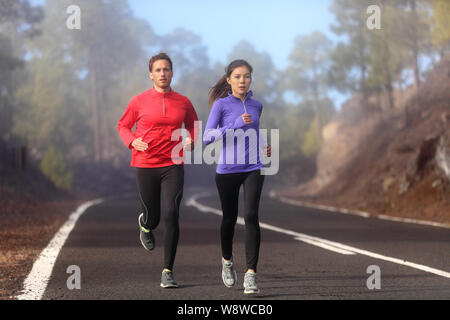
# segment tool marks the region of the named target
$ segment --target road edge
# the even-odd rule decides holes
[[[15,296],[16,299],[21,300],[41,300],[45,291],[58,255],[70,233],[78,220],[85,211],[92,206],[97,205],[103,202],[103,198],[92,200],[82,204],[71,214],[66,221],[55,234],[46,247],[41,251],[30,272],[23,283],[23,289],[19,295]]]
[[[345,208],[341,208],[313,203],[303,201],[286,197],[278,196],[275,190],[271,190],[269,193],[269,197],[282,202],[288,204],[327,211],[336,213],[347,214],[358,216],[365,218],[376,218],[382,220],[386,220],[405,223],[409,223],[437,227],[450,229],[450,224],[447,224],[424,220],[421,220],[409,218],[403,218],[394,216],[371,214],[367,212],[355,210],[350,210]]]

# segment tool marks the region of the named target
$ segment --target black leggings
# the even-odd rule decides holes
[[[179,236],[179,208],[183,194],[184,176],[184,168],[182,164],[158,168],[137,168],[137,183],[141,205],[142,205],[144,227],[153,230],[159,225],[161,214],[162,213],[165,225],[164,250],[164,267],[173,270],[173,266],[175,258]]]
[[[260,231],[258,213],[259,204],[264,180],[264,176],[260,174],[260,170],[250,172],[227,174],[216,174],[216,183],[218,190],[222,208],[223,214],[221,226],[221,235],[222,257],[228,260],[232,258],[234,230],[238,215],[238,203],[240,186],[244,184],[244,216],[246,233],[245,234],[245,244],[247,268],[252,269],[256,272],[259,254],[260,240]]]

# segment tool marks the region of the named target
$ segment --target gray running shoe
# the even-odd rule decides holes
[[[235,285],[237,279],[237,275],[234,266],[233,259],[229,260],[231,261],[226,261],[223,257],[222,260],[222,279],[225,286],[229,288]]]
[[[151,230],[144,227],[142,221],[143,214],[142,212],[139,216],[138,221],[140,229],[140,240],[145,249],[150,251],[154,249],[155,245],[155,241],[153,233]]]
[[[245,273],[244,282],[244,294],[258,294],[260,291],[256,283],[256,273],[251,272],[247,272]]]
[[[179,286],[175,280],[172,272],[170,271],[164,270],[162,273],[160,286],[163,288],[178,288]]]

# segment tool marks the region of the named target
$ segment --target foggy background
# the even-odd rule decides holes
[[[1,172],[3,183],[20,185],[19,180],[46,181],[58,189],[73,195],[89,197],[135,191],[134,169],[129,167],[131,152],[123,144],[117,132],[117,124],[131,97],[151,88],[152,84],[148,76],[148,59],[160,51],[169,53],[174,63],[174,81],[172,87],[192,101],[200,120],[206,122],[209,113],[207,93],[224,72],[225,67],[233,58],[247,59],[254,68],[253,94],[264,106],[261,128],[280,129],[280,172],[267,180],[273,188],[295,187],[312,179],[317,174],[317,157],[324,142],[323,130],[337,114],[348,99],[358,97],[358,110],[394,110],[401,99],[396,99],[397,92],[411,88],[418,90],[430,72],[443,58],[449,47],[449,2],[445,0],[347,0],[305,1],[232,1],[211,3],[203,1],[155,1],[97,0],[82,1],[48,0],[44,1],[2,0],[0,7],[0,128]],[[213,185],[215,166],[188,165],[186,169],[186,185]],[[65,25],[70,15],[66,11],[71,4],[81,8],[81,30],[71,30]],[[381,30],[369,29],[367,7],[375,4],[381,8]],[[38,183],[32,192],[45,196],[44,188]]]

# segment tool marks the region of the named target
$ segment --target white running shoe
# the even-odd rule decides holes
[[[246,272],[244,279],[244,294],[258,294],[260,291],[256,283],[256,273],[252,272]]]
[[[234,266],[233,259],[232,259],[228,261],[223,258],[222,259],[222,279],[225,286],[229,288],[234,286],[236,282],[237,278],[237,275]]]

